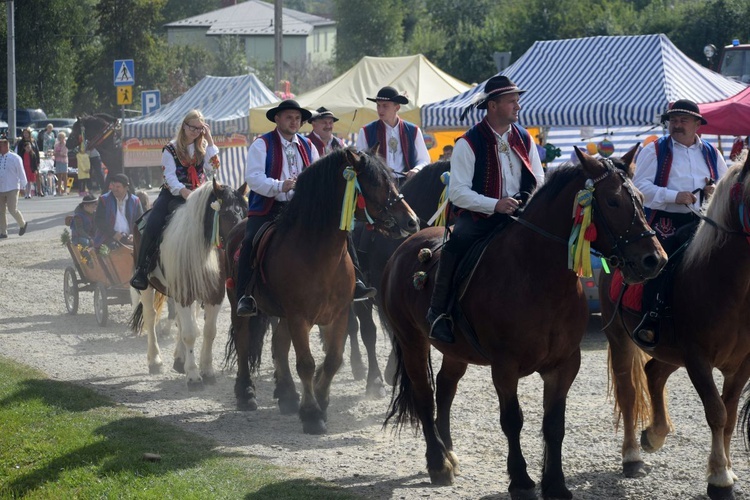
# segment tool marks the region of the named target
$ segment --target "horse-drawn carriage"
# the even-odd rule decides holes
[[[72,243],[69,238],[66,244],[73,261],[73,266],[69,266],[65,269],[64,280],[64,297],[66,308],[69,314],[74,315],[78,312],[79,298],[79,292],[86,291],[94,291],[94,310],[97,323],[101,326],[106,326],[108,321],[108,306],[112,304],[127,304],[131,303],[129,280],[133,270],[133,249],[129,246],[120,246],[114,249],[110,249],[104,245],[98,250],[91,249]],[[70,218],[66,218],[66,225],[70,224]]]

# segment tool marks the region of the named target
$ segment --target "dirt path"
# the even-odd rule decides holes
[[[41,369],[52,378],[89,386],[121,403],[194,432],[210,436],[224,446],[261,457],[276,464],[298,468],[309,475],[322,477],[366,498],[387,499],[447,498],[452,499],[509,499],[505,461],[507,442],[499,427],[498,404],[487,368],[471,367],[459,387],[453,410],[454,441],[463,473],[452,487],[431,487],[425,468],[423,439],[406,430],[399,436],[380,427],[389,401],[364,399],[364,382],[353,381],[348,360],[335,379],[332,387],[327,436],[304,436],[296,416],[280,416],[273,399],[271,352],[266,352],[258,383],[260,409],[249,414],[234,410],[233,372],[220,373],[218,383],[201,393],[188,393],[182,376],[172,372],[150,376],[146,366],[146,339],[129,335],[126,324],[130,306],[110,306],[110,325],[101,329],[94,320],[92,292],[82,292],[78,316],[66,315],[62,294],[63,271],[72,261],[59,242],[63,214],[28,211],[31,231],[19,240],[12,225],[9,239],[0,241],[0,305],[0,354]],[[615,434],[612,404],[607,400],[606,343],[603,336],[592,329],[585,339],[582,366],[569,398],[563,460],[568,486],[578,499],[672,499],[705,498],[705,473],[710,438],[700,402],[682,369],[669,380],[670,408],[675,428],[662,451],[646,457],[652,464],[652,473],[643,479],[625,480],[620,473],[620,448],[622,432]],[[535,375],[522,381],[519,390],[525,421],[522,443],[532,478],[539,480],[542,454],[541,429],[541,380]],[[221,366],[229,319],[228,306],[225,302],[214,352],[215,367]],[[750,471],[740,440],[734,439],[734,468],[742,486]],[[164,361],[171,364],[172,338],[161,338]],[[388,352],[381,338],[379,356],[383,367]],[[322,359],[318,348],[315,359]]]

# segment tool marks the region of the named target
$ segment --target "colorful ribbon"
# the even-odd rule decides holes
[[[594,189],[594,183],[588,180],[585,189],[579,191],[576,196],[573,215],[574,223],[568,243],[568,267],[572,270],[580,277],[592,277],[593,275],[591,264],[590,251],[590,242],[596,240],[597,235],[595,226],[592,222],[592,205]]]

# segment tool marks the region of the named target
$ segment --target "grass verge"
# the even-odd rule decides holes
[[[85,388],[71,384],[49,380],[37,371],[0,357],[0,498],[58,499],[65,498],[170,499],[230,499],[346,499],[355,497],[335,487],[291,471],[273,466],[254,458],[220,449],[215,442],[153,419],[149,419]],[[158,453],[159,461],[143,460],[144,453]]]

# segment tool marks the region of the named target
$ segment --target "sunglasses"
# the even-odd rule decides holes
[[[203,126],[197,127],[191,125],[187,123],[184,123],[185,126],[190,130],[197,133],[203,131]]]

